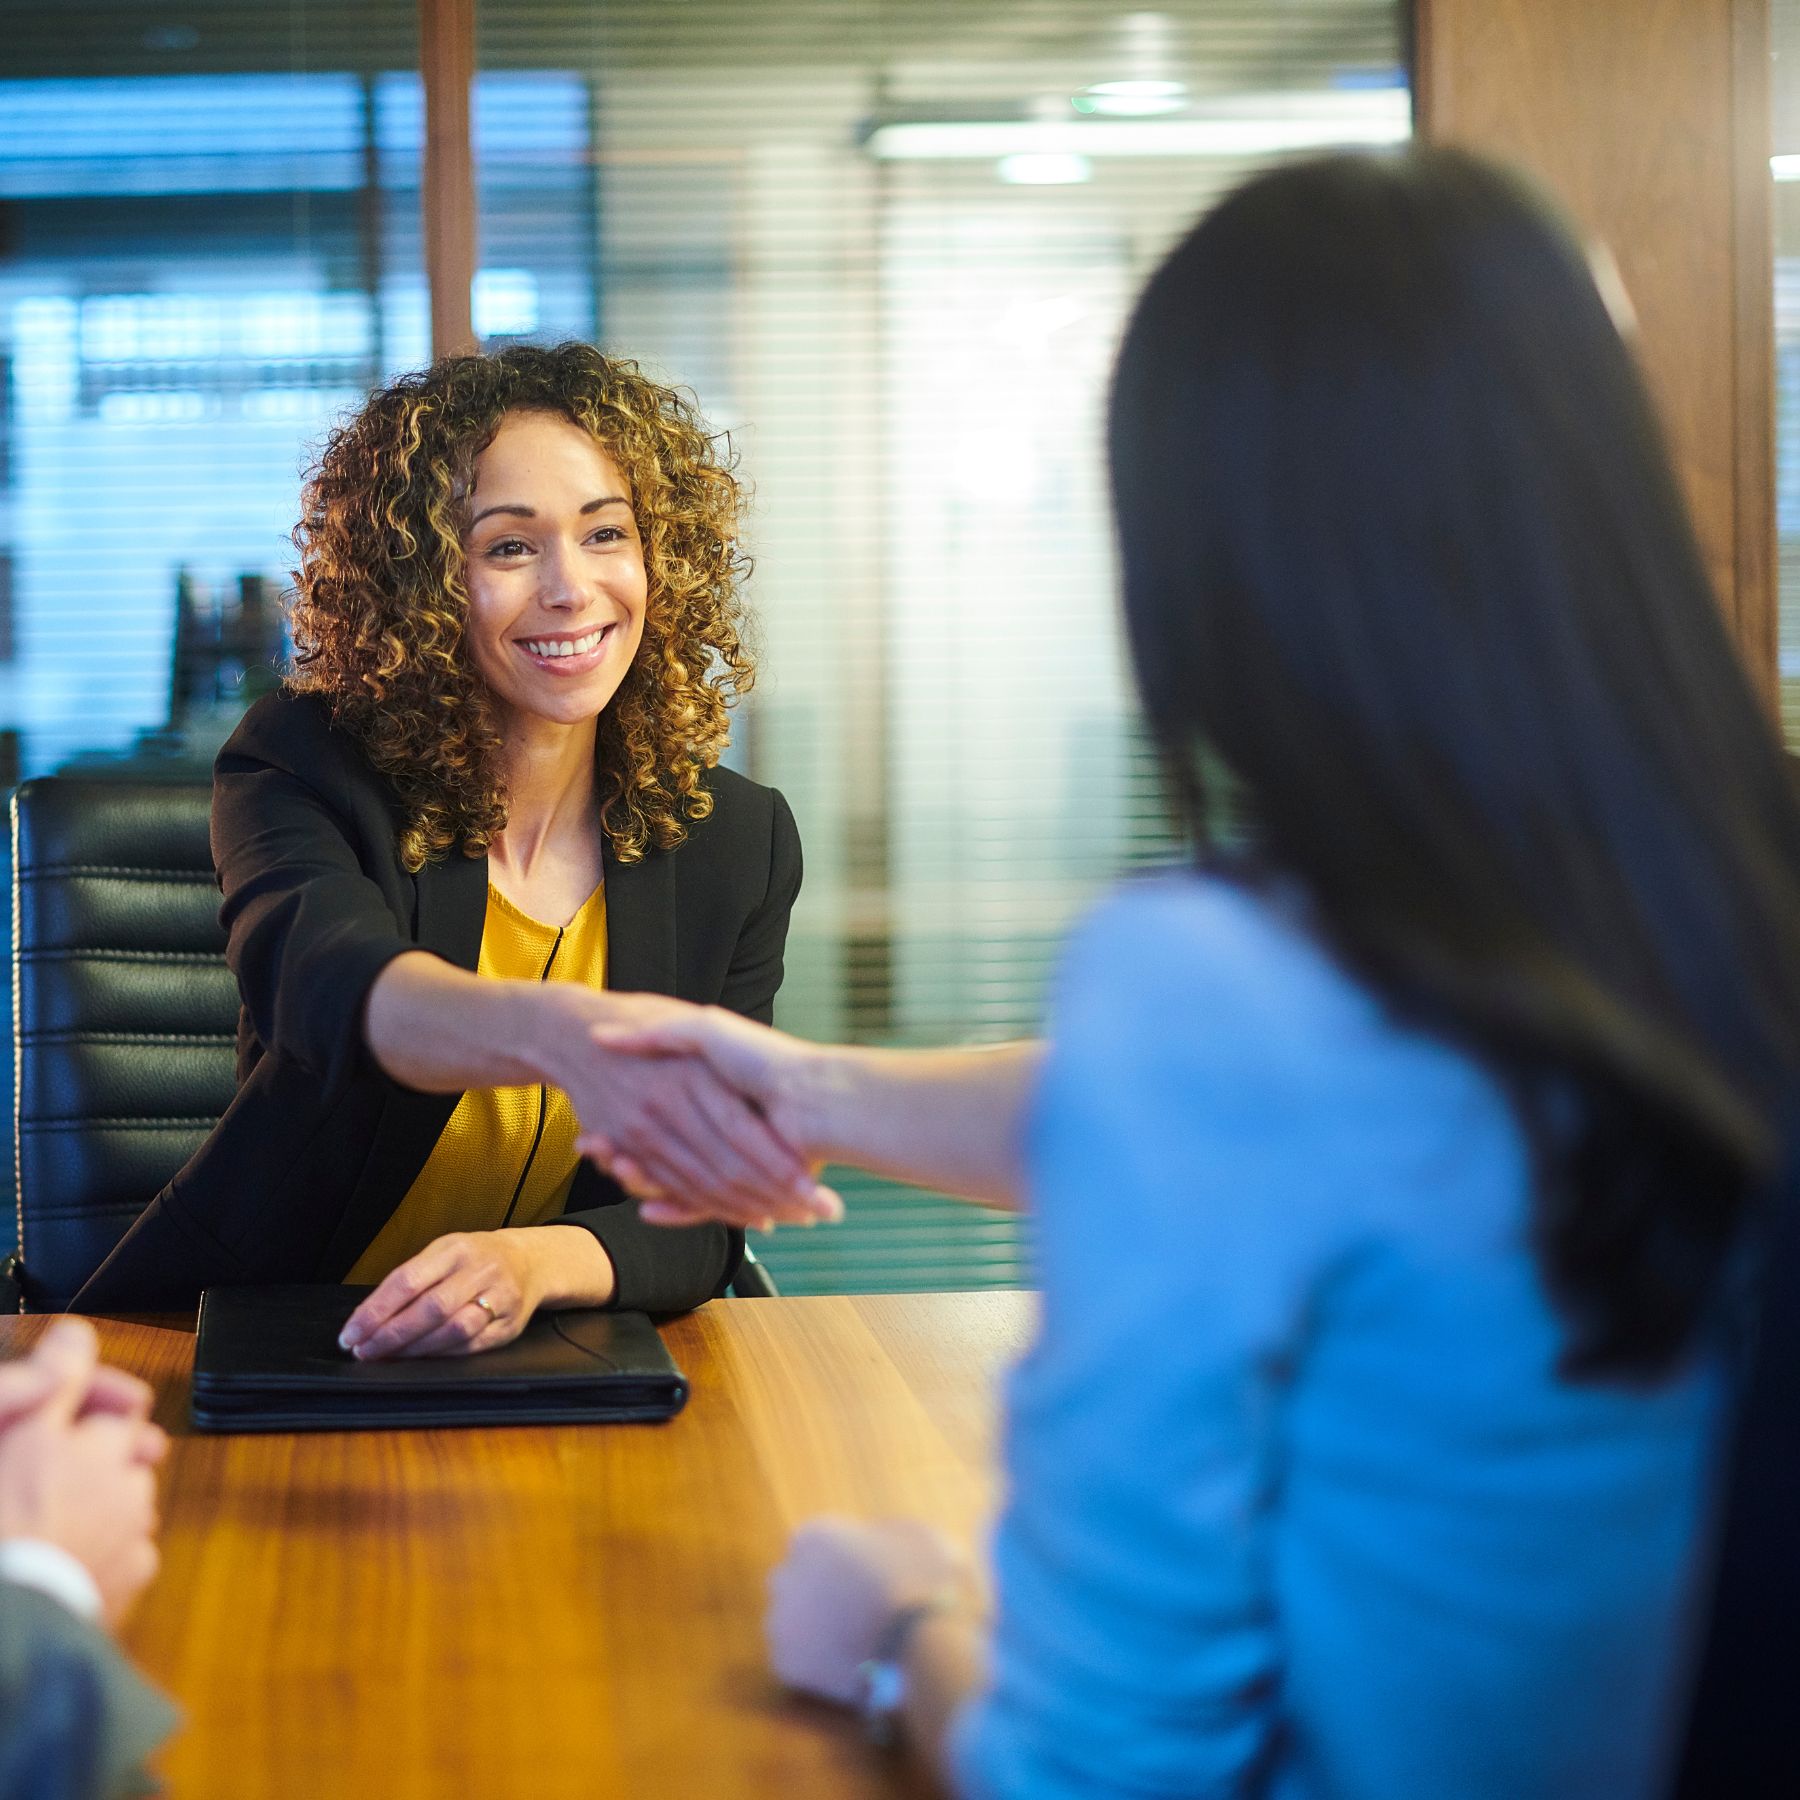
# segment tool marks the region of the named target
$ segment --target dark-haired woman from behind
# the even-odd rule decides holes
[[[915,1531],[834,1523],[805,1528],[773,1581],[772,1654],[796,1686],[894,1708],[966,1794],[1632,1800],[1659,1792],[1679,1742],[1744,1274],[1800,1081],[1800,819],[1779,746],[1723,630],[1643,384],[1576,241],[1520,183],[1464,154],[1427,151],[1302,163],[1252,181],[1202,222],[1149,282],[1117,365],[1109,439],[1128,631],[1143,701],[1199,836],[1227,785],[1249,839],[1107,902],[1070,948],[1041,1071],[1032,1050],[904,1054],[820,1049],[711,1015],[643,1005],[639,1050],[701,1050],[799,1146],[1033,1208],[1043,1292],[1042,1332],[1012,1380],[992,1631],[967,1613],[954,1560]]]
[[[741,1255],[741,1236],[719,1223],[684,1232],[654,1228],[575,1148],[580,1130],[667,1164],[666,1178],[738,1193],[813,1191],[803,1166],[742,1101],[693,1064],[661,1075],[593,1044],[619,985],[770,1016],[801,867],[798,835],[782,796],[719,767],[731,698],[752,675],[740,634],[739,485],[686,398],[588,345],[455,357],[380,391],[332,437],[303,495],[293,682],[254,706],[216,761],[212,834],[231,964],[242,995],[237,1098],[212,1134],[76,1298],[84,1311],[191,1304],[208,1284],[316,1281],[373,1285],[344,1332],[358,1357],[486,1351],[514,1339],[538,1308],[582,1304],[676,1311],[724,1289]]]

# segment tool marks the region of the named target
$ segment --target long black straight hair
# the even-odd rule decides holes
[[[1112,397],[1110,453],[1129,635],[1146,712],[1195,828],[1213,814],[1212,772],[1222,767],[1249,813],[1259,864],[1301,883],[1335,952],[1403,1018],[1439,1032],[1483,1060],[1513,1099],[1535,1156],[1535,1244],[1548,1287],[1572,1324],[1566,1368],[1577,1375],[1651,1376],[1682,1355],[1757,1192],[1781,1160],[1800,1073],[1800,815],[1781,748],[1726,634],[1644,384],[1573,234],[1523,181],[1466,153],[1417,150],[1320,158],[1253,179],[1198,224],[1149,283],[1125,336]]]

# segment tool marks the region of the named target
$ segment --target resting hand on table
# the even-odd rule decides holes
[[[0,1539],[33,1539],[56,1546],[83,1564],[96,1585],[107,1621],[116,1624],[157,1570],[155,1467],[166,1451],[167,1438],[148,1418],[152,1394],[142,1382],[99,1363],[96,1334],[84,1320],[65,1318],[51,1325],[30,1355],[0,1366]]]
[[[355,1308],[339,1339],[359,1360],[469,1354],[495,1349],[517,1337],[541,1304],[574,1290],[578,1282],[568,1279],[568,1264],[582,1258],[607,1260],[596,1239],[580,1227],[548,1226],[446,1234],[394,1270]],[[609,1295],[593,1291],[584,1297],[601,1304]]]
[[[48,1399],[65,1380],[72,1349],[61,1336],[65,1328],[61,1324],[49,1331],[34,1352],[0,1363],[0,1433]],[[147,1421],[153,1396],[149,1386],[123,1370],[95,1360],[77,1409],[77,1417],[117,1414]],[[43,1345],[56,1338],[57,1346],[47,1352]],[[152,1429],[153,1438],[162,1435]]]
[[[859,1701],[863,1665],[895,1648],[890,1641],[896,1625],[915,1608],[958,1609],[972,1604],[974,1583],[968,1559],[943,1534],[916,1520],[891,1520],[870,1524],[821,1515],[795,1530],[785,1560],[771,1573],[765,1629],[771,1665],[785,1686],[847,1706]]]

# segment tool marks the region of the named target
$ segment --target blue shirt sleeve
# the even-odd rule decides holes
[[[1031,1127],[1030,1158],[1043,1298],[1041,1334],[1010,1382],[1006,1461],[1009,1493],[993,1546],[998,1600],[990,1688],[958,1721],[954,1753],[960,1789],[972,1796],[1169,1796],[1242,1791],[1274,1753],[1283,1668],[1271,1580],[1271,1518],[1281,1475],[1281,1411],[1313,1291],[1344,1232],[1319,1134],[1333,1132],[1333,1093],[1318,1068],[1320,961],[1243,896],[1191,878],[1145,887],[1107,905],[1072,945]]]

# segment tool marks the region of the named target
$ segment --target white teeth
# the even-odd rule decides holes
[[[574,640],[524,640],[524,647],[531,653],[542,658],[553,659],[588,653],[600,643],[607,629],[603,627]]]

